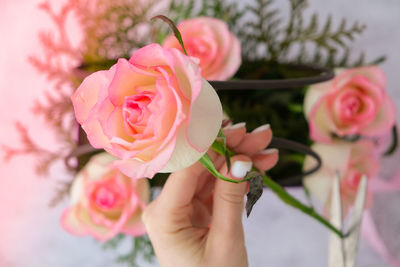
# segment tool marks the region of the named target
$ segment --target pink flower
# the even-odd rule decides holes
[[[364,174],[370,179],[374,178],[378,174],[379,168],[379,163],[375,156],[375,147],[373,142],[368,140],[362,140],[355,143],[336,141],[332,144],[315,143],[311,148],[321,156],[323,164],[320,170],[304,179],[304,183],[314,197],[326,205],[325,206],[328,210],[330,206],[330,194],[336,171],[339,171],[341,178],[340,185],[343,209],[345,213],[354,202],[360,180]],[[304,164],[304,169],[308,169],[315,165],[313,158],[307,157]],[[371,204],[372,196],[369,190],[367,192],[367,207]]]
[[[65,210],[61,218],[61,224],[70,233],[81,236],[90,235],[101,241],[106,241],[112,238],[119,233],[122,233],[133,236],[139,236],[145,234],[145,229],[141,219],[141,215],[144,208],[149,199],[150,194],[148,180],[146,179],[130,179],[113,166],[114,157],[105,152],[93,156],[88,163],[78,174],[73,183],[71,190],[71,206]]]
[[[306,94],[304,104],[305,114],[309,122],[310,132],[310,136],[314,141],[327,143],[332,142],[332,135],[336,135],[341,137],[349,135],[376,136],[387,133],[393,127],[396,117],[396,112],[395,107],[392,101],[385,91],[386,81],[385,76],[381,69],[375,66],[369,66],[347,70],[341,73],[331,81],[311,86]]]
[[[172,48],[163,48],[156,44],[151,44],[134,52],[129,61],[122,58],[109,70],[96,72],[87,77],[78,88],[72,97],[76,118],[86,132],[89,141],[94,148],[102,148],[111,154],[121,159],[114,163],[124,174],[132,178],[152,177],[158,172],[172,172],[189,166],[197,161],[204,154],[215,139],[221,126],[222,118],[222,107],[216,92],[201,76],[199,66],[193,62],[191,58]]]
[[[199,17],[183,21],[177,26],[182,36],[183,42],[188,55],[199,59],[203,77],[208,80],[226,80],[232,77],[238,69],[241,63],[241,49],[239,40],[230,32],[225,22],[218,19],[206,17]],[[180,45],[174,35],[170,35],[164,42],[163,47],[173,47],[182,50]]]

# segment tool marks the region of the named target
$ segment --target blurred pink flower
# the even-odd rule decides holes
[[[309,176],[304,181],[305,185],[313,196],[314,196],[329,209],[330,196],[332,185],[334,180],[335,172],[338,171],[341,177],[340,184],[342,203],[342,207],[345,215],[352,205],[354,201],[362,175],[366,175],[368,180],[374,178],[378,174],[379,168],[379,163],[376,157],[374,142],[366,140],[362,140],[355,143],[336,141],[331,144],[327,144],[317,143],[312,146],[312,149],[321,156],[323,164],[320,170]],[[307,157],[304,164],[304,168],[308,169],[315,165],[314,161],[311,157]],[[372,199],[372,195],[368,186],[367,193],[367,202],[366,207],[370,206]]]
[[[112,164],[115,158],[107,153],[102,153],[92,157],[88,163],[78,174],[73,183],[71,190],[71,206],[65,210],[61,218],[61,224],[67,231],[75,235],[90,235],[101,241],[106,241],[112,238],[119,233],[135,236],[139,236],[145,234],[145,229],[141,219],[141,215],[144,208],[149,199],[150,194],[148,180],[146,179],[131,179],[124,175],[117,169]]]
[[[314,141],[327,143],[332,142],[332,135],[336,135],[341,137],[351,135],[374,136],[385,134],[393,127],[396,117],[396,112],[394,104],[385,90],[386,82],[385,76],[381,69],[376,66],[368,66],[343,71],[331,81],[310,86],[306,94],[304,105],[306,118],[309,120],[310,136]]]
[[[203,77],[208,80],[226,80],[232,77],[238,69],[241,63],[241,48],[239,40],[230,32],[226,23],[218,19],[205,17],[196,18],[185,20],[178,24],[178,28],[181,33],[185,48],[189,56],[195,57],[199,59]],[[172,47],[183,50],[174,35],[170,35],[164,42],[163,47]]]
[[[109,70],[96,72],[87,77],[78,88],[72,97],[76,118],[87,134],[89,142],[96,148],[103,148],[111,154],[121,159],[114,163],[124,174],[132,178],[152,177],[158,172],[172,172],[189,166],[196,162],[208,149],[215,139],[222,123],[222,107],[216,92],[201,76],[199,66],[190,58],[174,48],[164,48],[156,44],[152,44],[135,51],[129,61],[122,58]]]

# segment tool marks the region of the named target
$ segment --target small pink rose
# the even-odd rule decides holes
[[[374,136],[385,134],[393,127],[396,117],[396,112],[394,104],[385,90],[386,82],[385,76],[381,69],[375,66],[369,66],[360,68],[350,69],[342,72],[331,81],[311,86],[306,94],[304,104],[305,114],[309,122],[311,140],[327,143],[332,142],[332,135],[336,135],[341,137],[351,135]]]
[[[88,140],[94,148],[102,148],[122,160],[115,161],[116,166],[126,175],[132,178],[152,177],[158,172],[172,172],[189,166],[199,160],[215,139],[221,126],[222,118],[222,107],[216,92],[201,76],[199,66],[178,50],[173,48],[164,48],[156,44],[152,44],[135,51],[129,61],[121,58],[110,70],[96,72],[87,77],[78,88],[72,97],[76,118],[87,134]]]
[[[65,210],[61,218],[61,224],[70,233],[81,236],[90,235],[101,241],[106,241],[112,238],[119,233],[135,236],[139,236],[145,234],[145,229],[141,219],[141,215],[144,208],[150,197],[149,185],[147,179],[130,179],[113,166],[113,162],[117,159],[107,153],[102,153],[92,157],[88,163],[78,174],[73,183],[71,190],[71,206]]]
[[[179,23],[178,28],[181,34],[188,55],[199,59],[203,77],[208,80],[226,80],[232,77],[238,69],[241,63],[241,49],[239,40],[230,32],[225,22],[218,19],[206,17],[200,17],[186,20]],[[180,45],[174,35],[170,35],[165,39],[163,46],[166,47],[173,47],[182,50]]]
[[[379,163],[375,155],[375,147],[373,142],[368,140],[362,140],[355,143],[351,143],[339,141],[329,144],[316,143],[311,148],[321,156],[323,164],[320,170],[313,174],[305,178],[304,183],[312,195],[324,204],[328,210],[330,206],[330,194],[336,171],[338,171],[341,177],[340,184],[342,203],[344,213],[347,213],[349,207],[353,205],[358,188],[359,183],[364,173],[368,179],[372,179],[377,176],[379,169]],[[307,157],[304,164],[304,169],[310,169],[314,164],[312,157]],[[367,207],[371,204],[372,198],[372,194],[367,189]]]

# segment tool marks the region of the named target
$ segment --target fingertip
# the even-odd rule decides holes
[[[246,134],[241,142],[236,149],[237,152],[249,155],[252,155],[265,148],[269,145],[272,139],[272,132],[271,128],[269,124],[265,124],[255,129],[250,133]]]
[[[263,132],[266,131],[271,130],[270,124],[265,124],[263,125],[262,125],[256,128],[251,132],[253,133]]]
[[[246,123],[242,122],[223,128],[222,130],[224,134],[226,137],[226,143],[228,147],[233,148],[240,144],[244,137],[246,133]]]
[[[262,171],[266,171],[270,169],[276,165],[279,159],[279,153],[278,149],[271,148],[273,149],[267,149],[259,152],[252,156],[252,158],[254,165],[258,170]]]
[[[231,168],[229,174],[228,172],[226,163],[225,162],[220,171],[223,175],[227,175],[231,178],[240,180],[244,178],[249,171],[251,170],[252,166],[252,162],[251,158],[246,155],[237,155],[230,158],[231,164]]]

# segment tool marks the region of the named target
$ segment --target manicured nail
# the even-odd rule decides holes
[[[253,130],[252,132],[256,133],[257,132],[261,132],[266,130],[270,128],[270,124],[267,124],[260,126]]]
[[[235,161],[232,165],[231,170],[231,174],[236,178],[237,178],[241,179],[245,177],[247,173],[251,170],[252,166],[252,162],[250,161]]]
[[[278,149],[273,148],[270,148],[266,149],[262,151],[258,152],[258,154],[266,155],[270,155],[276,153],[280,152],[279,151]]]
[[[227,127],[229,129],[236,129],[240,128],[245,127],[246,123],[244,122],[240,122],[242,123],[238,123]]]

